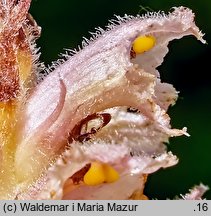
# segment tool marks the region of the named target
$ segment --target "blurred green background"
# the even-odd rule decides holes
[[[211,39],[211,0],[192,1],[182,0],[115,0],[91,0],[87,1],[69,0],[61,0],[57,1],[47,0],[32,0],[31,13],[42,28],[42,35],[38,42],[42,52],[41,59],[46,65],[57,59],[59,53],[64,53],[64,48],[75,48],[79,45],[81,45],[82,37],[90,37],[89,31],[93,32],[95,27],[99,26],[104,27],[113,16],[114,14],[118,15],[144,13],[140,6],[148,7],[155,11],[161,10],[168,11],[171,7],[183,5],[190,8],[196,13],[196,23],[205,34],[208,45],[204,45],[192,37],[184,38],[178,41],[173,41],[170,45],[170,53],[167,55],[164,63],[159,69],[161,73],[162,80],[173,84],[180,93],[180,97],[176,105],[169,110],[172,117],[172,126],[180,128],[187,125],[191,138],[184,137],[174,138],[170,140],[169,149],[180,158],[179,164],[171,168],[157,172],[149,177],[145,193],[151,198],[163,199],[172,198],[176,195],[187,193],[189,188],[196,184],[203,183],[211,187],[211,123],[211,87],[210,82],[211,78],[210,63],[211,49],[210,45]],[[211,199],[211,190],[205,194],[207,199]]]

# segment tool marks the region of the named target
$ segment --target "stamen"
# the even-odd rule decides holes
[[[116,181],[119,179],[119,175],[117,171],[114,168],[107,164],[103,164],[99,162],[92,162],[91,165],[90,169],[88,171],[84,176],[84,183],[91,186],[98,185],[104,183],[111,183]]]
[[[134,41],[132,46],[132,50],[137,54],[140,54],[150,50],[151,49],[155,46],[155,44],[156,40],[154,36],[141,36],[137,37]]]

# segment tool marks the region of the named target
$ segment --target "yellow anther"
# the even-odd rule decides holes
[[[113,168],[109,165],[107,164],[103,164],[98,162],[95,162],[91,163],[91,166],[87,173],[84,176],[84,183],[91,186],[97,185],[101,184],[105,182],[110,183],[115,181],[118,180],[119,176],[118,172]]]
[[[105,171],[106,182],[111,183],[117,181],[119,179],[119,175],[118,173],[114,168],[107,164],[104,164],[104,173]]]
[[[148,51],[152,48],[154,47],[156,41],[155,37],[151,36],[140,36],[136,38],[133,43],[132,47],[133,51],[137,54],[140,54],[146,51]]]
[[[103,164],[97,162],[93,162],[91,165],[90,169],[88,171],[84,176],[84,183],[88,185],[92,185],[92,186],[100,184],[104,182],[105,180],[105,176],[104,171]]]

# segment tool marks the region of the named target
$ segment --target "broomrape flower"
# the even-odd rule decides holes
[[[81,50],[72,51],[46,69],[43,76],[40,72],[44,66],[37,61],[39,56],[35,41],[40,34],[40,28],[28,12],[31,1],[27,0],[1,0],[0,5],[0,160],[0,199],[148,199],[143,193],[145,183],[148,175],[160,169],[175,165],[178,161],[177,157],[167,150],[164,143],[168,141],[169,137],[187,135],[186,129],[172,129],[170,125],[170,118],[167,113],[168,107],[176,102],[177,92],[172,85],[161,82],[157,68],[162,62],[168,50],[168,44],[171,40],[180,38],[187,35],[193,35],[203,43],[202,34],[194,23],[194,15],[190,9],[182,7],[174,8],[173,13],[165,14],[163,12],[149,13],[143,16],[132,16],[118,17],[111,21],[105,30],[98,28],[90,40],[84,39]],[[182,197],[186,199],[200,199],[208,187],[201,185],[196,187],[188,194]]]

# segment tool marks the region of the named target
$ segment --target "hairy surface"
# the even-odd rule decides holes
[[[171,128],[170,119],[167,113],[168,107],[174,104],[178,95],[172,85],[161,82],[157,68],[162,62],[168,50],[167,46],[170,41],[188,35],[193,35],[204,43],[201,33],[194,23],[194,14],[188,8],[180,7],[167,15],[163,13],[150,13],[144,16],[126,16],[111,22],[105,31],[100,28],[90,40],[84,40],[82,49],[67,57],[65,61],[61,60],[55,63],[45,72],[49,75],[38,77],[39,83],[36,87],[30,87],[28,93],[20,93],[22,100],[19,99],[19,116],[15,115],[15,127],[18,131],[10,142],[14,142],[12,155],[9,151],[7,157],[13,158],[10,164],[12,181],[8,183],[2,177],[1,199],[127,199],[136,197],[145,199],[143,192],[147,175],[160,169],[175,165],[179,161],[171,152],[167,152],[165,144],[171,136],[188,135],[185,127],[181,130]],[[119,174],[119,179],[111,183],[104,183],[94,186],[85,185],[83,177],[90,167],[91,163],[96,161],[113,167]],[[156,40],[155,47],[139,55],[135,55],[131,50],[133,41],[140,35],[152,35]],[[15,12],[19,8],[24,7],[21,17],[20,26],[14,28],[22,29],[28,19],[26,15],[30,1],[20,1],[17,5],[13,3],[11,7]],[[7,170],[6,159],[2,169]],[[11,63],[13,68],[17,67],[17,63]],[[2,4],[0,6],[6,10],[6,6]],[[200,185],[197,191],[203,191]],[[21,75],[17,71],[12,74]],[[17,100],[17,96],[12,96]]]

